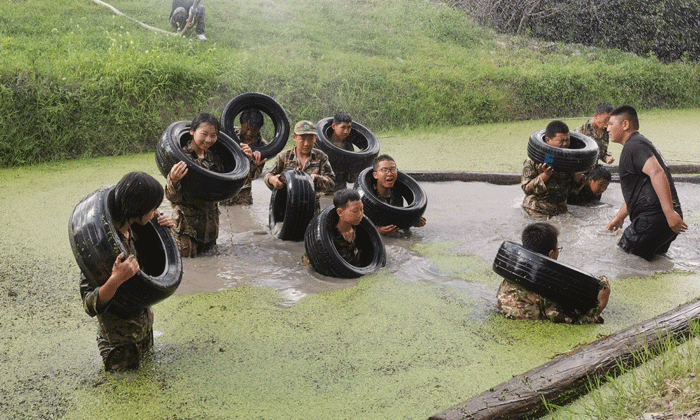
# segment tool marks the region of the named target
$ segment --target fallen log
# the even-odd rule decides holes
[[[590,381],[596,378],[604,380],[606,376],[619,373],[621,369],[637,366],[640,362],[639,354],[646,350],[654,354],[659,351],[659,344],[669,339],[680,342],[690,334],[690,322],[698,322],[700,318],[700,299],[644,322],[596,341],[503,383],[439,414],[432,416],[429,420],[478,420],[535,418],[547,413],[545,404],[566,405],[587,391]]]

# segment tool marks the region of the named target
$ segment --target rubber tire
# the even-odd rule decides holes
[[[315,214],[315,191],[311,176],[304,172],[288,170],[282,173],[285,180],[285,188],[273,190],[270,202],[269,221],[269,227],[272,233],[281,240],[300,241],[304,239],[305,230]],[[276,226],[281,223],[280,227]]]
[[[290,133],[290,123],[286,112],[282,106],[270,96],[260,93],[244,93],[234,98],[227,104],[222,113],[221,122],[223,131],[231,137],[238,145],[240,141],[234,130],[235,120],[238,115],[246,109],[255,108],[268,115],[274,124],[275,132],[274,138],[266,145],[262,147],[252,147],[253,151],[259,151],[262,159],[274,157],[283,150],[288,141]]]
[[[577,132],[570,132],[571,143],[569,148],[562,148],[551,146],[544,141],[544,136],[545,130],[541,129],[531,134],[527,148],[528,156],[536,163],[542,163],[546,161],[548,165],[558,172],[585,172],[594,166],[597,160],[599,151],[597,143],[590,137]]]
[[[317,133],[318,139],[315,146],[326,153],[334,172],[347,173],[357,173],[372,165],[373,161],[379,154],[380,146],[377,138],[370,130],[360,124],[353,121],[351,124],[351,132],[348,138],[349,141],[360,149],[359,151],[350,151],[339,147],[332,143],[329,137],[330,132],[333,121],[332,117],[321,119],[317,124]]]
[[[408,206],[400,207],[391,205],[379,199],[372,190],[373,168],[369,167],[363,170],[359,175],[355,185],[362,199],[365,215],[377,226],[395,225],[402,229],[407,229],[414,226],[424,214],[427,206],[427,197],[424,191],[414,179],[399,170],[392,193],[401,194]]]
[[[494,272],[526,289],[536,293],[559,304],[564,312],[575,319],[579,318],[588,312],[598,304],[598,294],[603,283],[597,278],[589,274],[540,254],[527,250],[520,245],[509,241],[504,241],[498,251],[493,264]]]
[[[140,270],[136,275],[121,285],[110,302],[107,310],[123,318],[135,316],[145,308],[160,302],[174,293],[180,284],[183,272],[181,256],[171,230],[152,220],[144,226],[135,224],[131,226],[134,236],[138,238],[136,245],[139,258]],[[113,223],[109,204],[113,199],[114,185],[96,191],[85,198],[74,208],[69,223],[69,238],[73,254],[82,272],[93,287],[102,286],[110,276],[114,262],[120,253],[128,254],[124,245],[118,238],[117,229]]]
[[[386,265],[386,251],[380,234],[374,224],[365,215],[356,229],[356,242],[359,248],[367,249],[371,248],[373,253],[367,253],[368,258],[364,259],[359,266],[351,265],[339,254],[334,245],[330,235],[331,226],[337,224],[338,216],[334,205],[327,207],[319,214],[313,218],[305,232],[305,251],[314,270],[320,274],[327,276],[341,278],[356,278],[373,273]]]
[[[191,197],[207,201],[224,201],[236,196],[247,181],[250,168],[250,161],[238,144],[222,131],[218,131],[218,140],[212,145],[210,150],[214,151],[220,158],[226,171],[221,173],[209,170],[197,164],[181,150],[192,138],[189,132],[191,123],[187,121],[180,121],[172,124],[166,129],[156,147],[155,156],[157,165],[162,175],[167,178],[172,166],[181,161],[186,161],[188,168],[188,172],[181,182],[183,191]]]

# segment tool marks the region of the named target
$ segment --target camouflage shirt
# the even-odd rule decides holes
[[[356,245],[354,240],[348,241],[334,224],[330,230],[330,235],[336,249],[343,259],[351,265],[358,266],[360,262],[361,252]]]
[[[587,177],[584,176],[583,184],[580,188],[571,190],[567,199],[568,204],[579,205],[583,205],[591,203],[595,203],[599,201],[602,195],[598,195],[594,194],[589,185],[587,181]]]
[[[261,174],[265,163],[259,165],[255,165],[252,158],[250,160],[250,170],[249,174],[248,179],[242,188],[242,190],[251,189],[252,180],[257,179]],[[269,143],[258,133],[258,137],[251,142],[246,144],[252,148],[263,147]],[[234,131],[236,135],[243,143],[243,141],[240,137],[240,126],[234,126]]]
[[[577,128],[575,131],[582,134],[589,136],[595,140],[599,148],[599,152],[598,156],[601,161],[605,162],[605,156],[613,156],[608,152],[609,140],[609,133],[604,129],[600,132],[594,128],[589,119],[589,121]]]
[[[215,242],[218,236],[220,214],[217,203],[190,197],[183,192],[181,182],[174,184],[168,174],[165,192],[166,197],[171,201],[174,212],[173,219],[175,226],[174,230],[177,235],[186,235],[204,244]],[[198,165],[215,172],[224,172],[224,167],[218,156],[211,150],[205,151],[205,157],[200,159],[189,144],[181,149]]]
[[[153,314],[150,308],[146,308],[137,315],[129,318],[122,318],[109,311],[109,303],[103,306],[98,305],[100,287],[92,285],[83,274],[81,274],[79,288],[85,312],[92,317],[97,317],[98,323],[98,343],[101,353],[107,352],[115,347],[126,344],[135,343],[152,342],[153,338],[152,328],[153,324]],[[127,249],[129,255],[136,255],[135,238],[131,230],[128,240],[119,232],[120,239]]]
[[[563,311],[560,305],[553,301],[543,297],[536,293],[532,292],[513,282],[504,279],[497,293],[498,308],[507,318],[525,320],[549,320],[556,323],[581,324],[598,323],[603,323],[603,318],[598,314],[599,310],[599,306],[594,307],[585,315],[577,319],[572,318]],[[605,287],[609,287],[606,279],[603,276]]]
[[[579,188],[581,184],[576,182],[574,173],[554,172],[546,182],[543,181],[540,173],[534,161],[528,158],[524,163],[523,171],[521,179],[521,187],[526,195],[522,204],[522,208],[530,214],[536,213],[550,217],[567,211],[567,198],[571,190]]]
[[[316,194],[316,199],[317,209],[320,209],[320,194],[326,191],[332,191],[335,184],[335,175],[328,160],[327,156],[323,151],[314,148],[304,164],[300,162],[296,155],[296,147],[278,154],[275,164],[270,171],[264,178],[264,183],[271,189],[275,188],[268,182],[271,176],[278,175],[287,170],[300,170],[309,174],[315,174],[314,187]]]

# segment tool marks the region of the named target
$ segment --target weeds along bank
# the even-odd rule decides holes
[[[368,1],[363,2],[296,0],[284,2],[229,0],[206,0],[208,42],[155,33],[88,0],[67,3],[59,0],[12,0],[0,3],[0,83],[0,166],[13,166],[85,156],[110,155],[150,151],[170,122],[191,118],[198,110],[219,114],[229,99],[242,92],[257,91],[274,96],[294,119],[318,120],[342,109],[373,130],[462,125],[500,121],[588,115],[596,102],[629,103],[641,109],[700,107],[700,66],[687,62],[663,64],[654,58],[642,58],[616,51],[537,42],[523,38],[504,38],[473,24],[464,13],[426,0]],[[168,29],[169,2],[154,0],[111,0],[113,7],[151,26]]]

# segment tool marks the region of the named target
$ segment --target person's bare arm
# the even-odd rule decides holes
[[[659,163],[655,156],[651,156],[645,163],[642,170],[648,176],[656,193],[669,226],[676,234],[679,234],[687,229],[687,225],[682,219],[680,215],[674,210],[671,191],[669,182],[664,170]]]
[[[616,215],[606,227],[606,230],[615,231],[622,228],[624,221],[628,214],[626,203],[624,203]]]

